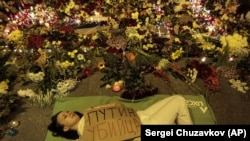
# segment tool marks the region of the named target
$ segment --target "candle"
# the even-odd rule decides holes
[[[113,91],[118,92],[121,90],[121,85],[118,83],[114,83],[113,88],[112,86]]]
[[[20,122],[15,120],[12,120],[9,124],[10,127],[14,128],[19,126],[20,124]]]
[[[11,136],[15,136],[17,134],[17,130],[13,128],[9,128],[11,129],[8,129],[6,133],[7,133],[7,135]]]

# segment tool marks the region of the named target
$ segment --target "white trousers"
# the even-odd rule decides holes
[[[153,124],[172,125],[176,124],[183,125],[189,125],[193,124],[184,97],[183,97],[179,95],[175,95],[168,97],[157,102],[146,109],[137,111],[137,113],[139,116],[141,120],[142,124]]]

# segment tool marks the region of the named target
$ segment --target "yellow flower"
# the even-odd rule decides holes
[[[143,47],[141,47],[145,50],[148,50],[149,49],[147,45],[143,45]]]
[[[22,39],[23,37],[23,32],[17,29],[17,30],[12,31],[8,37],[9,40],[11,41],[15,41],[16,42]]]
[[[94,34],[94,37],[93,35],[91,39],[94,40],[98,39],[98,35],[96,34]]]
[[[221,42],[222,46],[223,49],[228,46],[229,47],[229,51],[230,53],[237,49],[246,47],[248,46],[247,37],[243,37],[243,36],[235,32],[234,34],[233,32],[233,35],[222,36],[220,39],[220,44]]]
[[[201,46],[203,50],[214,50],[216,46],[213,44],[209,42],[203,42],[202,46]]]
[[[193,28],[200,28],[200,24],[199,26],[196,21],[193,21],[192,26],[193,24]]]
[[[6,94],[9,87],[8,86],[8,82],[10,81],[6,80],[5,81],[1,81],[0,84],[0,94]]]
[[[123,3],[125,1],[123,0],[119,0],[119,3]]]
[[[71,58],[75,58],[75,54],[79,51],[77,50],[73,50],[72,52],[68,52],[68,54]]]
[[[161,15],[157,15],[155,20],[158,21],[160,21],[162,16]]]
[[[85,19],[89,17],[88,13],[84,12],[86,11],[81,10],[79,16]]]
[[[178,39],[180,38],[175,37],[174,40],[175,42],[180,43],[182,42]]]
[[[79,51],[75,49],[75,50],[72,51],[75,53],[77,53]]]
[[[170,62],[166,59],[162,58],[164,59],[161,59],[156,67],[157,70],[166,70],[168,67]]]
[[[68,52],[68,55],[72,58],[76,57],[75,56],[75,53],[73,52]]]
[[[221,27],[222,28],[223,27],[223,23],[219,18],[215,18],[214,20],[215,22],[215,26]]]
[[[178,59],[182,54],[184,52],[182,48],[180,48],[180,49],[176,51],[171,54],[171,59],[174,60]]]
[[[132,15],[132,19],[138,20],[139,14],[138,12],[135,12],[130,15]]]
[[[0,25],[0,32],[3,32],[5,27],[6,26]]]
[[[51,41],[50,43],[47,39],[45,42],[44,48],[49,48],[51,45]]]
[[[56,47],[58,47],[63,43],[60,41],[52,41],[51,44]]]
[[[77,59],[81,61],[86,61],[86,60],[83,54],[77,54]]]
[[[145,44],[147,45],[143,45],[143,49],[146,50],[147,50],[154,47],[154,45],[152,44]]]
[[[64,10],[64,11],[67,15],[71,15],[71,9],[75,8],[75,2],[72,0],[70,0],[68,4],[66,6]]]
[[[229,20],[229,18],[227,14],[224,14],[221,18],[221,20]]]
[[[67,69],[69,67],[74,66],[74,62],[70,62],[67,60],[61,63],[60,64],[61,67],[65,69]]]
[[[110,0],[106,0],[104,1],[108,4],[111,4]]]

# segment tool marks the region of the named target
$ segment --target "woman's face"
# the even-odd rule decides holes
[[[70,128],[76,125],[77,125],[77,124],[80,119],[80,118],[76,113],[68,111],[63,111],[59,113],[57,117],[57,121],[59,124],[65,126],[63,127],[68,127]]]

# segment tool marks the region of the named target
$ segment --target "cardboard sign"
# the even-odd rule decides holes
[[[84,129],[83,138],[86,141],[121,141],[131,139],[140,136],[141,128],[140,129],[141,124],[140,120],[136,112],[136,111],[131,108],[120,106],[116,107],[112,106],[113,107],[95,108],[91,109],[84,112],[85,121],[85,125]]]

